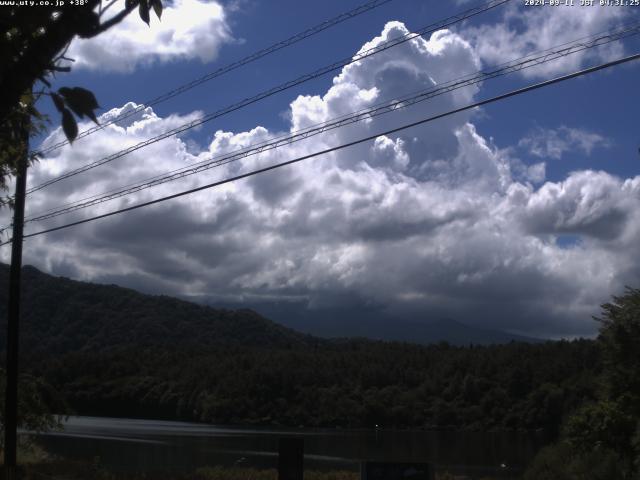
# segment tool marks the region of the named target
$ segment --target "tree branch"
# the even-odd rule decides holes
[[[121,22],[127,16],[139,5],[139,0],[136,0],[133,2],[123,10],[113,17],[106,21],[100,24],[100,26],[91,34],[84,38],[92,38],[114,26]]]
[[[101,7],[99,14],[101,16],[112,6],[119,0],[113,0],[107,4],[104,8]]]

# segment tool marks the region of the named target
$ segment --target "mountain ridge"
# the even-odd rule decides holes
[[[451,319],[443,319],[428,323],[411,322],[394,319],[390,321],[373,317],[366,319],[355,317],[346,323],[331,312],[304,315],[294,311],[283,315],[269,309],[249,308],[238,305],[212,306],[165,295],[152,295],[116,285],[85,282],[47,274],[27,264],[23,269],[23,293],[21,345],[30,353],[62,353],[67,351],[112,349],[130,346],[162,346],[209,347],[222,344],[278,348],[315,345],[338,338],[353,338],[423,344],[446,342],[456,345],[475,344],[484,345],[520,341],[535,343],[534,339],[469,326]],[[0,263],[0,315],[5,318],[8,287],[8,266]],[[4,347],[4,328],[0,332],[0,349]]]
[[[231,311],[215,309],[164,295],[148,295],[124,287],[83,282],[49,275],[32,266],[25,266],[22,271],[23,286],[21,312],[21,350],[32,354],[87,350],[106,350],[131,346],[163,346],[208,347],[222,344],[229,345],[285,347],[295,345],[304,346],[314,341],[311,337],[277,324],[248,309]],[[8,265],[1,264],[0,269],[0,315],[5,323],[8,286]],[[1,328],[0,341],[3,348],[6,328]]]
[[[294,303],[283,302],[279,304],[249,304],[250,308],[278,323],[294,330],[323,338],[366,338],[372,340],[407,342],[426,345],[444,341],[453,345],[466,345],[470,344],[483,345],[500,344],[512,342],[540,343],[547,340],[490,329],[472,326],[451,318],[443,318],[423,321],[407,320],[399,316],[379,315],[370,311],[362,313],[352,312],[345,313],[337,309],[309,310]],[[211,302],[204,299],[200,301],[219,308],[237,308],[240,304]]]

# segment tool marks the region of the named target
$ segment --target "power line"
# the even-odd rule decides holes
[[[68,228],[93,221],[142,208],[204,190],[212,188],[273,170],[309,159],[370,141],[382,136],[388,135],[458,113],[502,100],[555,84],[622,64],[640,59],[640,54],[636,54],[602,64],[566,75],[518,89],[487,99],[398,127],[350,142],[313,153],[226,179],[146,202],[92,217],[25,235],[24,239]],[[8,240],[0,245],[6,245],[13,240]]]
[[[339,61],[280,85],[207,115],[201,119],[184,124],[169,131],[120,151],[79,168],[73,170],[41,184],[28,190],[27,193],[31,193],[57,182],[84,172],[117,159],[139,149],[185,131],[259,101],[268,97],[356,62],[423,35],[454,24],[479,14],[503,4],[511,0],[492,0],[481,5],[427,26],[415,32],[411,32],[379,45],[356,55]]]
[[[640,23],[632,23],[614,29],[587,36],[541,51],[495,66],[491,71],[482,71],[463,76],[456,80],[451,80],[434,89],[411,93],[391,101],[382,102],[365,109],[333,119],[281,137],[274,137],[260,144],[254,144],[221,157],[209,158],[191,166],[178,169],[102,193],[64,204],[33,215],[27,221],[35,221],[44,220],[110,200],[187,176],[252,155],[308,138],[313,135],[369,118],[410,106],[433,97],[486,80],[536,66],[572,54],[619,40],[640,33]]]
[[[272,138],[264,142],[246,147],[224,155],[211,157],[192,165],[96,195],[62,205],[31,216],[24,223],[45,220],[103,203],[153,187],[198,173],[309,138],[316,135],[367,119],[410,107],[440,95],[492,79],[534,67],[592,48],[604,45],[640,33],[640,22],[575,40],[540,52],[536,52],[497,66],[490,71],[482,71],[443,83],[436,88],[424,90],[372,106],[286,135]]]
[[[206,115],[200,119],[192,121],[108,156],[68,172],[29,189],[26,194],[29,194],[61,181],[115,160],[142,148],[194,128],[214,119],[225,115],[276,94],[354,63],[418,37],[455,24],[506,3],[512,0],[492,0],[482,5],[469,9],[460,14],[452,16],[423,28],[415,32],[408,33],[350,57],[321,68],[311,73],[304,75],[212,113]]]
[[[147,101],[132,110],[122,114],[107,122],[81,132],[75,139],[82,138],[138,113],[148,107],[156,105],[170,99],[206,82],[223,75],[252,62],[262,58],[317,34],[327,29],[392,1],[393,0],[372,0],[355,8],[323,22],[306,30],[258,51],[239,60],[231,63],[192,81],[179,86],[168,92]],[[69,143],[67,139],[44,149],[37,151],[37,154],[44,155],[56,150]]]

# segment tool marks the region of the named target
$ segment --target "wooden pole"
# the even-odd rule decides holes
[[[304,472],[304,442],[302,438],[279,438],[279,444],[278,467],[278,480],[303,480]]]
[[[26,191],[26,182],[28,161],[29,135],[29,122],[27,121],[23,130],[24,153],[18,160],[16,178],[12,244],[8,304],[6,364],[7,369],[5,407],[5,415],[4,462],[7,480],[12,480],[16,477],[17,453],[17,411],[18,369],[19,328],[20,306],[21,278],[24,214]]]

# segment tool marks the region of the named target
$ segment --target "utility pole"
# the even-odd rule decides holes
[[[6,384],[4,437],[4,463],[7,480],[12,480],[16,479],[17,431],[17,412],[19,328],[22,256],[24,217],[29,142],[30,118],[25,109],[22,133],[22,140],[24,149],[16,164],[16,178],[11,259],[8,303],[6,365]]]

